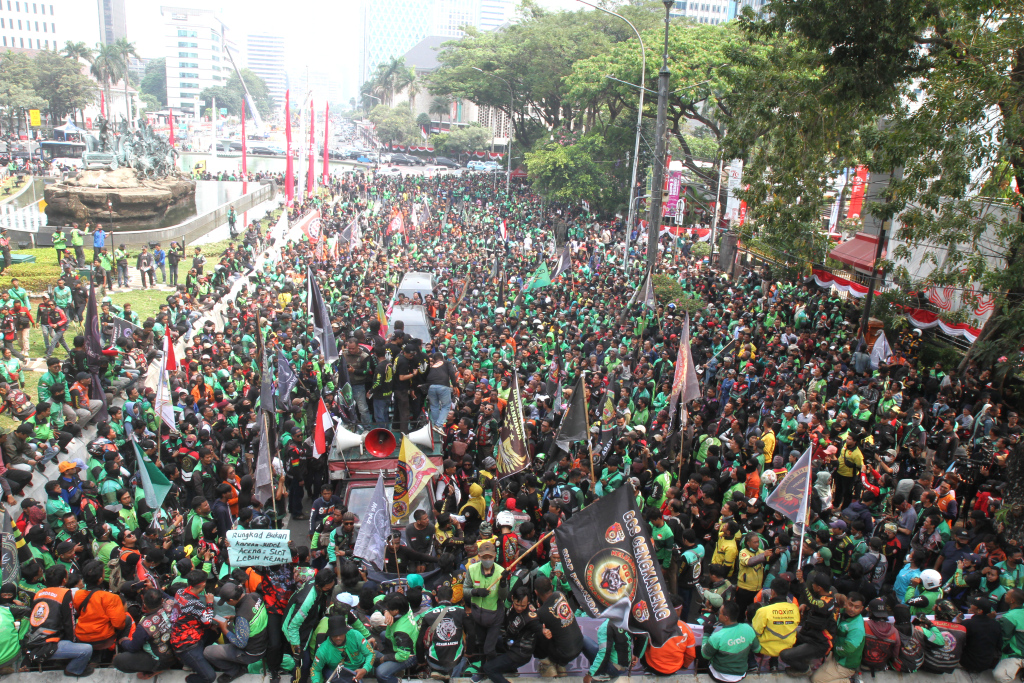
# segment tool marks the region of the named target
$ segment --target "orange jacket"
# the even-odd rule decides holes
[[[88,643],[97,643],[114,637],[116,630],[120,630],[125,626],[127,615],[120,597],[107,591],[99,590],[95,591],[79,590],[74,595],[73,602],[79,614],[75,631],[75,635],[79,642]],[[83,613],[80,608],[90,594],[91,598]]]
[[[680,620],[678,624],[681,634],[670,639],[661,648],[648,647],[645,654],[646,661],[653,669],[662,674],[673,674],[689,667],[696,655],[694,634],[687,624]]]

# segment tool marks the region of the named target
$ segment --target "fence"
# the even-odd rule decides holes
[[[153,243],[167,243],[172,240],[185,243],[190,243],[227,222],[228,209],[233,206],[239,215],[273,199],[277,193],[276,183],[263,179],[257,189],[235,200],[229,201],[212,211],[179,224],[165,228],[156,228],[145,230],[114,232],[113,239],[116,243],[139,247]],[[52,236],[56,226],[46,226],[46,215],[33,206],[7,211],[0,208],[0,225],[8,228],[12,246],[20,249],[52,246]]]

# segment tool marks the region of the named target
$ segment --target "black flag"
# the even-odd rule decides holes
[[[89,371],[92,379],[88,398],[101,401],[102,405],[95,418],[97,423],[109,420],[109,415],[107,409],[106,395],[101,384],[99,371],[108,363],[107,358],[103,352],[104,348],[100,331],[94,284],[90,283],[90,287],[85,322],[85,347]]]
[[[324,300],[319,286],[315,278],[315,273],[311,268],[307,268],[308,287],[307,298],[309,313],[313,321],[314,330],[320,341],[320,350],[327,363],[332,363],[338,359],[339,355],[329,313]]]
[[[587,411],[583,374],[581,373],[574,384],[571,395],[569,406],[560,424],[554,441],[557,446],[567,452],[571,443],[588,440]]]
[[[279,347],[277,358],[277,381],[278,390],[277,394],[280,404],[287,410],[291,410],[291,400],[290,395],[298,380],[289,360]]]
[[[511,387],[498,433],[498,442],[495,446],[494,457],[498,466],[499,479],[515,474],[529,466],[530,460],[527,436],[525,430],[522,399],[519,390],[519,385],[516,373],[513,370]]]
[[[590,617],[597,617],[607,608],[626,598],[631,604],[629,619],[631,630],[649,634],[653,646],[659,647],[678,634],[677,619],[648,528],[631,487],[626,485],[574,514],[555,530],[555,535],[560,555],[577,601]]]

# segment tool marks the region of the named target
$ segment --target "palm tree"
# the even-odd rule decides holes
[[[435,96],[431,102],[428,113],[432,116],[437,114],[440,123],[443,123],[444,116],[449,114],[451,107],[451,99],[447,96]]]
[[[127,119],[130,126],[133,120],[132,113],[131,104],[128,93],[130,67],[131,59],[139,59],[139,55],[136,51],[135,44],[129,41],[126,37],[121,37],[114,43],[114,47],[121,61],[121,75],[124,80],[124,88]]]
[[[104,91],[105,97],[108,104],[107,116],[110,117],[109,105],[110,101],[110,86],[122,77],[122,66],[123,62],[115,45],[111,44],[98,44],[98,48],[91,65],[90,72],[100,83]]]
[[[409,68],[397,74],[395,83],[397,92],[404,90],[407,92],[409,105],[411,111],[415,111],[415,101],[420,89],[420,82],[414,68]]]
[[[94,50],[88,47],[85,42],[79,41],[77,42],[67,41],[62,53],[66,58],[77,60],[83,60],[87,63],[92,64],[94,56]]]

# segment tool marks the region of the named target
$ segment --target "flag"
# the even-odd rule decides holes
[[[149,508],[154,511],[160,508],[172,486],[162,471],[148,459],[139,447],[137,443],[133,442],[142,488],[142,493]],[[135,498],[139,497],[138,491]]]
[[[378,570],[384,570],[384,550],[386,542],[391,532],[391,524],[388,501],[385,492],[383,471],[381,471],[371,499],[365,511],[361,511],[362,517],[360,529],[356,537],[353,555],[367,562]]]
[[[631,604],[629,615],[630,630],[648,634],[654,647],[659,647],[678,634],[677,619],[649,531],[631,487],[623,486],[574,514],[556,529],[555,537],[564,568],[576,599],[588,616],[597,617],[605,610],[626,598]]]
[[[525,469],[529,464],[530,460],[527,437],[525,431],[522,402],[517,375],[513,370],[511,386],[498,434],[498,442],[495,447],[494,456],[498,467],[499,479],[509,476]]]
[[[613,423],[616,417],[616,409],[610,391],[605,391],[605,399],[601,414],[601,422],[607,425],[609,425]]]
[[[768,496],[765,502],[768,506],[784,515],[796,524],[805,524],[812,476],[811,457],[812,450],[809,446],[790,471]]]
[[[502,219],[500,226],[500,234],[502,241],[507,241],[508,237],[507,228],[507,223],[506,219]]]
[[[534,272],[526,286],[526,291],[531,291],[534,289],[551,285],[551,279],[548,267],[545,263],[541,263],[537,270]]]
[[[327,449],[326,432],[334,428],[333,420],[322,398],[320,398],[318,404],[315,424],[314,429],[314,458],[319,458]]]
[[[176,418],[170,393],[166,371],[161,367],[156,394],[154,401],[154,411],[159,416],[161,421],[172,429],[176,429]],[[156,438],[159,440],[159,433]]]
[[[290,410],[290,395],[298,381],[295,373],[291,366],[289,359],[285,357],[283,352],[279,347],[277,358],[277,369],[278,389],[277,396],[280,403],[285,409]]]
[[[656,308],[656,300],[652,280],[652,273],[648,271],[642,284],[637,289],[629,301],[626,307],[630,307],[637,303],[650,308]]]
[[[564,451],[568,451],[571,443],[585,441],[588,436],[588,429],[587,408],[585,398],[584,377],[582,372],[574,384],[572,391],[568,408],[560,424],[554,440],[555,444]]]
[[[255,497],[262,505],[266,505],[267,501],[274,497],[274,488],[272,471],[268,421],[264,415],[261,424],[256,468],[255,489]]]
[[[109,420],[109,415],[107,409],[106,395],[101,384],[99,371],[107,365],[108,358],[104,353],[104,348],[100,331],[94,283],[90,281],[90,287],[85,322],[85,347],[88,367],[92,379],[90,387],[90,399],[100,400],[102,405],[95,418],[97,423]]]
[[[0,534],[0,557],[2,557],[2,573],[0,579],[4,584],[11,583],[16,584],[20,579],[20,567],[22,562],[32,559],[31,552],[14,521],[14,520],[6,506],[3,510],[3,525]]]
[[[870,355],[871,367],[873,370],[878,368],[880,364],[888,363],[893,354],[883,331],[880,331],[878,336],[874,344]]]
[[[386,315],[379,299],[377,301],[377,317],[380,324],[380,334],[382,338],[387,339],[388,323]]]
[[[170,326],[165,326],[165,333],[163,343],[163,367],[168,372],[173,372],[178,370],[179,366],[177,361],[173,343],[170,336]]]
[[[325,102],[325,107],[324,145],[323,154],[323,168],[322,172],[323,184],[326,185],[330,176],[329,171],[329,150],[328,146],[329,138],[328,134],[329,128],[329,102]]]
[[[551,279],[553,280],[557,278],[563,273],[569,271],[571,267],[571,262],[570,245],[566,244],[556,263],[554,270],[551,274]]]
[[[552,360],[548,368],[548,377],[545,382],[545,391],[550,395],[555,394],[555,400],[561,403],[561,362],[557,346],[553,354]]]
[[[689,317],[687,312],[684,317],[680,338],[679,347],[673,379],[669,416],[671,424],[674,420],[678,403],[681,397],[684,405],[693,400],[701,398],[701,391],[692,357],[689,339]]]
[[[312,100],[310,100],[310,123],[309,138],[308,161],[308,167],[306,181],[306,193],[307,197],[312,196],[315,183],[314,173],[315,155],[315,114]]]
[[[262,410],[272,413],[275,413],[275,389],[272,376],[264,359],[261,369],[261,374],[260,405]]]
[[[142,328],[134,324],[127,320],[114,316],[112,322],[113,330],[111,336],[111,345],[116,345],[117,341],[121,339],[127,340],[132,338],[135,331],[137,330],[141,332]]]
[[[582,205],[584,209],[587,213],[590,213],[590,205],[589,201],[585,200],[582,200]]]
[[[429,482],[432,476],[439,473],[438,469],[411,441],[408,435],[403,435],[398,462],[393,493],[393,501],[391,511],[391,522],[396,523],[409,515],[410,505],[417,495]]]
[[[339,354],[331,323],[331,319],[313,270],[307,266],[307,302],[309,309],[309,314],[313,322],[315,336],[320,340],[320,352],[328,363],[332,363],[339,358]]]
[[[172,148],[175,144],[174,125],[173,113],[169,113],[169,143]]]
[[[285,115],[286,153],[285,186],[286,202],[289,206],[292,204],[294,196],[294,179],[292,137],[291,131],[292,125],[290,114],[290,90],[286,90],[285,97]]]
[[[241,137],[242,151],[241,170],[243,175],[247,175],[247,143],[246,128],[245,103],[243,99],[241,110]]]

